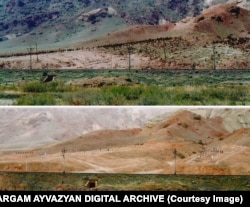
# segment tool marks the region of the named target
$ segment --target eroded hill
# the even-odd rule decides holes
[[[44,145],[39,148],[17,150],[12,152],[2,151],[1,162],[1,169],[7,171],[58,171],[98,173],[147,173],[151,174],[162,173],[172,173],[175,167],[174,152],[176,148],[176,169],[178,174],[217,174],[221,175],[236,174],[249,174],[250,170],[248,165],[249,159],[249,128],[235,126],[235,130],[228,130],[225,121],[225,117],[220,114],[227,109],[222,109],[217,112],[218,116],[210,117],[201,114],[201,109],[196,113],[194,109],[190,110],[183,109],[164,116],[163,120],[154,121],[148,122],[147,126],[134,128],[118,130],[112,129],[104,129],[95,131],[63,141],[51,143],[50,145]],[[232,114],[242,114],[244,109],[234,109]],[[242,116],[241,120],[247,120],[247,114],[244,119]],[[229,113],[225,116],[229,118]],[[202,109],[206,112],[207,109]]]
[[[175,23],[167,23],[160,25],[137,25],[131,26],[112,32],[108,32],[108,34],[97,38],[91,34],[91,40],[87,41],[81,35],[76,44],[70,43],[67,48],[61,48],[57,47],[52,50],[39,48],[39,61],[33,61],[32,68],[37,69],[77,69],[81,68],[88,69],[125,69],[129,67],[132,69],[228,69],[249,69],[250,33],[250,10],[240,7],[236,2],[215,5],[205,10],[195,17],[187,17]],[[30,67],[30,57],[29,52],[22,52],[14,55],[6,54],[0,60],[0,68],[5,69],[25,69]],[[128,59],[130,56],[130,66],[128,66]],[[37,55],[34,49],[32,54]]]
[[[61,47],[75,43],[81,40],[88,40],[125,27],[129,25],[142,24],[149,24],[153,25],[162,24],[172,21],[177,21],[187,16],[194,16],[201,12],[203,9],[215,4],[228,1],[226,0],[214,0],[210,1],[204,0],[190,0],[186,1],[160,0],[156,2],[153,0],[141,1],[143,0],[126,0],[122,1],[104,0],[93,1],[87,0],[48,0],[44,1],[22,0],[0,0],[0,40],[1,50],[7,51],[10,50],[15,51],[20,49],[24,50],[31,45],[38,43],[40,48]]]
[[[215,5],[193,18],[186,18],[176,23],[157,26],[143,26],[139,25],[106,35],[107,36],[89,41],[84,45],[89,47],[93,46],[103,48],[107,51],[117,54],[139,54],[146,57],[150,57],[151,63],[147,66],[148,68],[169,69],[247,69],[250,67],[248,59],[250,46],[250,11],[240,7],[233,3]]]

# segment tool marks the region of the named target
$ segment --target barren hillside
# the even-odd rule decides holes
[[[213,68],[220,69],[247,69],[250,67],[248,59],[249,58],[250,34],[250,11],[240,7],[233,3],[227,4],[221,4],[211,7],[203,12],[199,15],[193,18],[186,18],[176,23],[157,26],[136,26],[109,34],[104,37],[86,42],[85,45],[89,47],[94,46],[104,48],[108,51],[117,54],[127,54],[129,50],[133,53],[142,55],[151,59],[151,65],[147,66],[150,68],[169,69],[209,69]]]
[[[184,1],[176,0],[160,0],[156,1],[152,0],[125,0],[121,1],[107,0],[97,0],[93,1],[87,0],[48,0],[44,1],[22,0],[0,0],[0,51],[17,51],[24,50],[32,45],[38,44],[40,48],[59,48],[84,40],[88,40],[114,31],[125,27],[129,25],[142,24],[158,25],[173,21],[177,21],[186,16],[194,16],[198,14],[204,9],[216,4],[228,1],[226,0],[188,0]]]
[[[177,22],[173,22],[157,25],[134,25],[112,32],[110,32],[106,35],[86,41],[80,39],[76,44],[71,44],[66,48],[53,49],[53,53],[47,53],[48,49],[38,49],[39,57],[39,61],[35,61],[33,56],[33,69],[73,69],[77,68],[94,69],[121,69],[128,68],[128,57],[130,52],[131,68],[136,69],[145,69],[149,68],[162,69],[249,69],[250,65],[249,61],[250,33],[250,10],[245,8],[240,7],[236,2],[232,3],[223,3],[210,7],[194,17],[187,17]],[[0,59],[0,68],[5,69],[27,69],[30,65],[28,52],[24,52],[23,56],[7,56],[3,55]],[[33,49],[34,56],[36,54]]]
[[[100,129],[124,129],[144,126],[150,118],[158,114],[164,112],[166,113],[170,110],[162,108],[154,108],[150,111],[146,110],[142,107],[127,107],[122,108],[102,107],[79,107],[75,108],[69,107],[56,108],[44,107],[25,107],[17,108],[1,108],[0,113],[1,118],[0,123],[0,150],[26,150],[52,143],[56,143]]]
[[[234,3],[226,3],[213,6],[203,11],[202,13],[195,17],[188,17],[181,20],[175,23],[171,23],[163,25],[139,25],[128,28],[115,32],[109,34],[103,37],[91,40],[82,45],[99,46],[103,46],[138,42],[143,41],[160,38],[175,37],[182,37],[183,40],[187,40],[191,43],[195,43],[198,47],[199,44],[204,45],[216,41],[222,41],[228,38],[242,38],[249,37],[250,25],[250,19],[249,10],[242,8],[238,6]]]
[[[202,114],[200,108],[197,113],[191,112],[196,110],[183,109],[167,115],[162,115],[167,118],[160,121],[158,113],[156,122],[151,119],[150,123],[140,127],[132,123],[138,123],[135,120],[131,122],[131,128],[125,127],[122,129],[108,129],[107,127],[79,136],[75,136],[65,141],[61,140],[38,148],[17,150],[13,152],[5,152],[3,148],[0,164],[1,170],[28,171],[56,171],[114,173],[172,173],[175,167],[174,156],[174,149],[176,149],[176,167],[177,173],[192,174],[249,174],[250,170],[248,165],[249,159],[249,128],[240,127],[240,129],[230,130],[226,130],[224,118],[229,118],[230,113],[226,113],[228,109],[213,110],[211,114],[208,109],[204,109]],[[243,118],[244,110],[238,109],[232,109],[232,118],[236,114],[242,114],[241,120],[247,121],[247,116]],[[141,115],[136,118],[141,120]],[[123,119],[129,122],[129,119]]]

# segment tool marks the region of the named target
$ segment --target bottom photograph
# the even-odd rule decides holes
[[[116,190],[120,191],[129,190],[168,190],[172,191],[181,190],[250,190],[250,107],[188,107],[183,106],[125,107],[4,107],[0,108],[0,191],[25,190],[43,191],[78,190],[98,190],[103,191]]]

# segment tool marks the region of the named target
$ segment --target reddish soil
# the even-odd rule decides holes
[[[66,141],[54,144],[30,151],[30,150],[17,153],[7,152],[1,155],[0,162],[0,169],[6,171],[63,171],[65,162],[65,170],[69,172],[112,173],[172,173],[174,169],[174,149],[177,149],[177,172],[180,174],[217,174],[221,175],[242,174],[249,174],[250,170],[249,163],[250,152],[249,147],[250,145],[248,137],[250,133],[249,129],[241,129],[230,132],[225,129],[221,118],[205,118],[188,111],[181,111],[164,121],[141,129],[117,130],[100,130]],[[66,149],[64,161],[62,154],[62,149]]]

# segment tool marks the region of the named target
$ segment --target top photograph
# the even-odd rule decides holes
[[[219,106],[239,106],[250,105],[250,0],[111,0],[0,0],[0,106],[94,106],[98,105],[115,106],[136,105],[174,106],[178,105],[197,106],[204,105]]]

